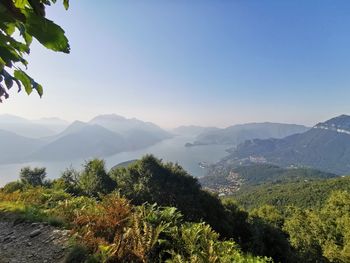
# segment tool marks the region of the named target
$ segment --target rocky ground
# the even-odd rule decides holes
[[[2,220],[0,217],[0,263],[39,263],[64,262],[64,258],[67,252],[69,231],[55,228],[55,227],[42,223],[36,223],[22,222],[14,220]]]

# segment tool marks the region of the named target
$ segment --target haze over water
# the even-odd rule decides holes
[[[153,154],[157,157],[161,158],[165,161],[177,162],[187,170],[192,176],[199,177],[205,175],[206,170],[199,166],[199,162],[214,163],[218,161],[228,153],[224,150],[229,147],[226,145],[207,145],[192,147],[184,147],[185,143],[195,140],[194,137],[186,136],[176,136],[174,137],[160,142],[152,146],[140,150],[120,153],[107,157],[103,158],[106,162],[107,168],[109,169],[119,163],[140,158],[146,154]],[[54,162],[42,162],[20,163],[0,165],[0,186],[6,183],[18,179],[20,169],[25,166],[38,167],[46,167],[48,178],[57,178],[64,169],[72,166],[75,168],[80,169],[85,160],[81,159],[77,160]]]

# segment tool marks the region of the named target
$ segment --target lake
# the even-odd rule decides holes
[[[146,148],[134,151],[118,153],[112,156],[105,157],[101,157],[106,161],[106,165],[108,169],[119,163],[134,159],[138,159],[146,154],[152,154],[166,161],[177,162],[193,176],[198,177],[205,175],[207,169],[199,167],[199,162],[205,162],[209,164],[217,162],[222,158],[227,155],[226,149],[230,147],[226,146],[220,145],[207,145],[191,147],[185,147],[184,144],[193,141],[195,137],[183,136],[175,136],[174,138],[168,139]],[[79,169],[85,161],[82,159],[78,160],[74,160],[55,162],[42,162],[20,163],[0,165],[0,186],[17,179],[21,168],[25,166],[37,167],[46,167],[48,178],[57,178],[64,169],[70,166]]]

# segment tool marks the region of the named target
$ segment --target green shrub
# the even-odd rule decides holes
[[[78,197],[71,197],[64,200],[60,200],[55,207],[51,209],[51,213],[54,215],[58,217],[64,218],[67,223],[72,223],[74,219],[78,216],[85,210],[95,206],[97,201],[93,198],[82,196]]]
[[[210,224],[215,230],[225,237],[232,237],[231,228],[228,226],[224,208],[219,199],[215,196],[201,189],[197,179],[188,174],[180,165],[171,163],[165,163],[151,155],[147,155],[140,160],[134,162],[127,167],[121,167],[111,170],[110,177],[116,181],[118,190],[124,196],[131,200],[134,205],[141,205],[146,202],[151,203],[156,203],[160,206],[175,207],[183,214],[185,220],[197,222],[203,220]]]
[[[32,169],[31,167],[27,166],[28,167],[23,167],[20,172],[20,178],[23,183],[26,184],[33,186],[41,186],[44,184],[44,180],[46,176],[46,168],[43,167],[41,168],[36,167]]]
[[[87,248],[85,246],[77,244],[70,248],[69,252],[68,253],[64,259],[64,263],[84,263],[88,260],[89,256],[89,252]]]
[[[111,192],[115,189],[116,185],[115,181],[112,180],[106,172],[105,164],[104,160],[94,159],[87,162],[84,166],[84,168],[79,177],[79,186],[85,195],[97,197],[100,194],[107,194]]]
[[[253,257],[248,255],[244,255],[240,250],[237,244],[233,241],[219,241],[219,235],[212,230],[211,227],[203,223],[186,223],[181,226],[177,239],[180,241],[181,245],[178,250],[172,250],[171,253],[172,257],[165,262],[169,263],[186,262],[194,263],[201,262],[209,262],[214,263],[225,262],[272,262],[272,260],[268,258],[258,257]]]
[[[54,217],[50,216],[49,218],[48,216],[47,222],[52,226],[57,227],[61,227],[65,225],[65,220],[62,218],[58,217]]]
[[[22,191],[25,186],[22,182],[18,181],[14,181],[14,182],[7,183],[2,189],[3,192],[8,193],[12,193],[16,191]]]

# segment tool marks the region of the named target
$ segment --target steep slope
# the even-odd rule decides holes
[[[242,188],[257,185],[269,183],[275,183],[310,180],[332,178],[338,176],[334,174],[325,172],[314,169],[306,168],[292,168],[288,169],[269,164],[254,164],[238,166],[223,166],[220,163],[213,166],[209,171],[209,175],[198,179],[202,186],[209,190],[226,195],[231,194]]]
[[[254,159],[271,163],[283,166],[307,166],[334,173],[343,174],[350,172],[350,116],[342,115],[340,116],[318,124],[308,131],[304,133],[290,136],[282,139],[255,140],[247,141],[239,145],[236,149],[232,149],[232,153],[227,159],[227,161],[234,160]]]
[[[194,143],[195,144],[225,144],[236,145],[245,141],[245,140],[256,139],[281,138],[294,134],[301,133],[306,131],[310,128],[300,125],[290,124],[273,123],[251,123],[231,126],[224,129],[221,129],[210,131],[205,132],[199,135]]]
[[[291,205],[297,206],[303,208],[319,208],[329,196],[332,191],[340,190],[343,191],[350,191],[350,176],[340,177],[322,180],[304,180],[282,183],[270,183],[252,186],[243,186],[239,191],[232,193],[232,198],[238,201],[244,208],[249,209],[260,207],[266,204],[276,206],[280,208]]]
[[[11,132],[7,131],[0,130],[0,143],[1,147],[0,156],[0,163],[4,163],[19,162],[23,160],[26,156],[30,154],[36,150],[44,144],[44,142],[38,139],[34,139],[21,136]]]
[[[114,132],[116,132],[124,136],[129,145],[129,150],[137,149],[149,146],[158,142],[164,139],[171,137],[171,134],[162,129],[153,123],[140,121],[134,118],[132,119],[128,119],[118,115],[112,114],[107,115],[100,115],[92,119],[88,124],[96,124]]]
[[[111,155],[128,149],[127,143],[123,137],[98,125],[86,125],[79,126],[82,123],[78,123],[77,125],[69,128],[71,132],[59,137],[58,139],[46,145],[30,156],[32,160],[67,160],[76,158],[77,159],[95,157],[101,157]],[[77,126],[80,128],[76,130],[73,128],[78,128]]]
[[[74,122],[59,133],[38,139],[25,138],[10,131],[0,131],[0,138],[1,146],[8,150],[0,152],[1,163],[24,161],[61,160],[82,159],[92,157],[104,157],[115,154],[120,152],[138,149],[149,146],[171,136],[170,134],[152,123],[145,122],[135,119],[129,119],[116,115],[102,115],[96,117],[88,123],[77,121]],[[59,129],[68,123],[64,121],[56,118],[51,118],[34,121],[29,121],[22,118],[10,115],[0,115],[0,125],[11,124],[7,126],[20,132],[19,125],[23,125],[26,129],[29,127],[42,127],[43,124],[57,127],[54,129]],[[37,135],[42,135],[47,133],[38,131]]]
[[[84,122],[79,121],[75,121],[72,123],[59,133],[55,135],[43,138],[44,139],[49,142],[55,141],[56,140],[60,138],[70,134],[79,132],[79,131],[88,126],[88,124]]]

